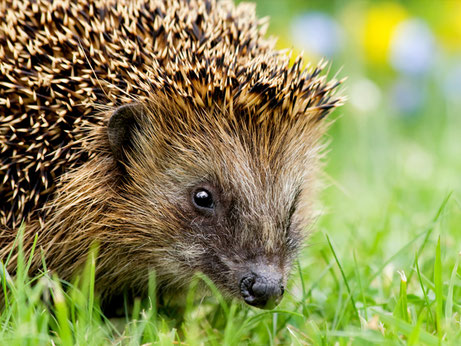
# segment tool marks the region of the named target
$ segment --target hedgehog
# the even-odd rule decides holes
[[[329,113],[343,101],[336,91],[341,80],[327,79],[324,62],[311,67],[300,56],[292,60],[290,54],[275,48],[275,38],[266,37],[267,19],[258,19],[252,4],[210,0],[3,0],[0,5],[0,257],[3,261],[13,250],[20,224],[24,223],[23,246],[26,255],[31,255],[30,275],[43,271],[42,255],[46,262],[46,268],[68,281],[82,269],[92,244],[98,243],[95,287],[102,297],[109,298],[127,292],[142,296],[146,293],[150,273],[154,272],[161,291],[177,294],[185,289],[198,271],[208,276],[224,295],[260,308],[273,308],[281,300],[292,265],[311,228],[318,177]],[[6,265],[11,274],[15,272],[17,258],[15,253]]]

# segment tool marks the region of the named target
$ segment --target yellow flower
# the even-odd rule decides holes
[[[363,30],[363,41],[366,57],[371,61],[377,63],[387,63],[388,57],[389,47],[395,27],[403,20],[407,17],[407,12],[400,4],[389,2],[373,6],[366,12]]]
[[[443,17],[438,26],[443,45],[451,51],[457,51],[461,50],[461,2],[455,1],[451,2],[442,2],[443,6]]]

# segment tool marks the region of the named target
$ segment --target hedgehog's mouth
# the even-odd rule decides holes
[[[269,261],[260,257],[251,260],[245,259],[230,259],[225,256],[209,251],[202,258],[200,271],[207,275],[222,290],[224,294],[228,294],[233,297],[242,299],[246,304],[263,309],[272,309],[278,305],[282,299],[284,292],[284,270],[278,265],[273,264]]]
[[[241,298],[246,304],[263,309],[272,309],[278,305],[282,299],[284,292],[284,287],[283,270],[276,265],[268,264],[264,261],[256,261],[238,265],[224,261],[218,260],[218,262],[227,267],[227,271],[234,274],[226,277],[232,277],[231,281],[226,283],[227,290],[235,297]]]

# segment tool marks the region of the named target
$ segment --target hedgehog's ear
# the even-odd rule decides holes
[[[138,103],[134,103],[121,106],[114,111],[108,123],[108,137],[110,148],[116,160],[120,162],[123,162],[125,158],[125,152],[132,148],[133,135],[136,129],[140,129],[139,122],[144,113],[144,107]]]

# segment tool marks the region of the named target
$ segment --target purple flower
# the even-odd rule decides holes
[[[434,37],[429,27],[423,20],[417,19],[411,19],[401,22],[396,28],[391,42],[390,51],[390,63],[399,72],[410,75],[421,75],[426,73],[433,65],[435,58],[435,51],[436,47]]]
[[[423,104],[425,93],[424,83],[419,80],[410,78],[400,78],[392,86],[390,91],[390,95],[393,107],[399,112],[409,114],[417,112],[421,108]]]
[[[321,12],[308,12],[310,13],[300,15],[293,20],[291,30],[294,44],[299,47],[305,50],[308,54],[312,54],[329,57],[336,53],[340,49],[341,43],[341,29],[338,23],[330,16]]]

